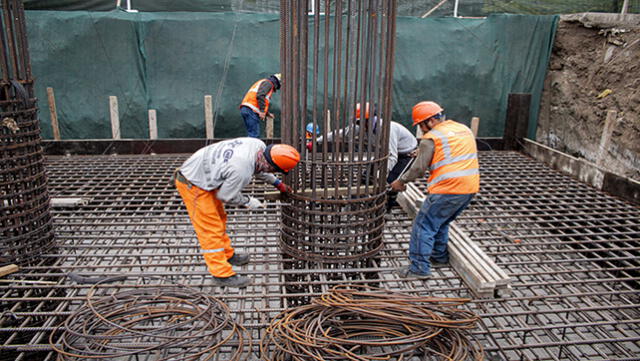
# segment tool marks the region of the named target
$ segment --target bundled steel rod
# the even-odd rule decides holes
[[[457,308],[470,299],[421,297],[364,286],[344,285],[334,287],[331,291],[313,300],[311,304],[284,311],[274,319],[261,341],[261,355],[264,360],[384,360],[392,359],[405,360],[417,355],[422,360],[440,359],[455,360],[483,360],[482,346],[469,338],[465,331],[474,328],[479,318],[474,313]]]
[[[395,20],[396,2],[392,0],[359,0],[337,1],[281,0],[281,70],[283,75],[282,116],[281,130],[282,139],[303,152],[301,164],[287,177],[294,190],[283,210],[283,225],[281,239],[281,248],[296,259],[323,263],[344,263],[372,256],[381,249],[385,210],[389,123],[383,121],[391,119],[391,91],[394,57]],[[305,130],[307,123],[319,131],[307,139]],[[356,119],[358,104],[362,104],[360,119]]]
[[[61,332],[51,332],[49,342],[58,354],[58,360],[106,359],[111,360],[121,357],[132,356],[139,358],[150,357],[155,360],[211,360],[220,352],[224,352],[226,360],[240,360],[247,357],[243,353],[245,334],[245,329],[232,319],[229,308],[220,300],[184,285],[168,284],[152,288],[136,288],[130,285],[131,289],[97,297],[98,286],[105,282],[99,282],[89,290],[85,305],[71,314],[65,321]]]
[[[21,0],[2,0],[0,19],[1,24],[0,31],[1,48],[0,55],[0,224],[0,265],[11,263],[28,263],[53,247],[54,238],[49,206],[49,197],[40,137],[40,130],[34,93],[26,33],[24,10]]]

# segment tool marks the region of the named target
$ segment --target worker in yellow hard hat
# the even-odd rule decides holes
[[[416,103],[412,110],[413,126],[418,125],[424,134],[420,142],[416,159],[411,168],[390,185],[393,190],[404,191],[407,183],[429,172],[428,185],[428,196],[424,201],[414,221],[410,240],[409,253],[410,265],[399,269],[397,273],[402,277],[430,277],[432,264],[446,264],[450,260],[447,246],[449,224],[468,206],[475,194],[479,191],[480,177],[475,137],[468,127],[452,120],[447,120],[442,107],[437,103],[430,101]]]
[[[281,73],[271,74],[268,78],[261,79],[254,83],[245,95],[239,107],[247,130],[247,137],[260,138],[260,120],[264,120],[268,116],[273,117],[273,114],[269,113],[269,109],[271,97],[281,86],[282,80]]]
[[[286,144],[265,145],[261,140],[247,137],[222,141],[200,149],[184,162],[175,175],[175,184],[186,206],[192,224],[199,241],[204,259],[216,285],[238,287],[246,287],[250,282],[249,278],[236,274],[231,265],[240,266],[249,263],[249,256],[235,251],[226,230],[227,217],[223,204],[231,204],[253,209],[263,208],[262,202],[253,197],[241,193],[242,189],[251,182],[253,176],[273,185],[282,192],[287,192],[291,189],[271,172],[287,173],[299,163],[300,156],[297,150]]]

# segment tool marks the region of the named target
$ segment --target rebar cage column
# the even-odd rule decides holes
[[[21,0],[1,0],[0,35],[2,46],[0,57],[1,74],[0,85],[0,251],[0,265],[11,263],[25,263],[52,248],[54,239],[44,163],[41,145],[40,130],[26,35],[24,9]]]
[[[283,75],[282,116],[281,140],[302,151],[302,159],[299,166],[286,177],[294,191],[282,208],[283,223],[280,244],[284,252],[300,260],[327,263],[340,263],[359,260],[374,255],[381,249],[385,210],[389,123],[383,120],[391,120],[391,90],[393,73],[396,1],[392,0],[353,0],[335,1],[281,0],[281,71]],[[309,123],[321,131],[319,135],[314,132],[310,140],[305,137],[305,127]],[[356,119],[357,104],[362,104],[362,122]],[[310,142],[312,146],[309,151],[306,145]],[[365,119],[365,113],[369,113],[369,119]]]

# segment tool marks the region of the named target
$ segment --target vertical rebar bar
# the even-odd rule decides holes
[[[283,251],[300,260],[332,264],[358,261],[376,254],[382,247],[382,230],[385,210],[389,123],[382,120],[391,120],[391,86],[394,52],[394,34],[388,31],[395,31],[395,0],[348,0],[333,2],[315,3],[312,10],[310,0],[281,0],[281,68],[283,72],[283,99],[282,140],[303,152],[301,165],[286,178],[294,190],[283,207],[283,221],[281,244]],[[307,122],[320,127],[321,135],[306,139],[304,129]],[[361,104],[361,119],[356,118],[357,103]],[[311,142],[311,149],[307,151],[307,142]]]

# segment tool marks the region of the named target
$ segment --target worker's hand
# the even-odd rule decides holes
[[[289,193],[292,191],[291,187],[290,187],[283,182],[279,180],[278,179],[274,185],[280,192],[285,193]]]
[[[401,192],[406,190],[406,185],[400,180],[396,180],[390,184],[391,189],[398,192]]]
[[[266,116],[268,118],[275,119],[275,115],[274,114],[269,112]]]
[[[309,150],[307,151],[312,151],[313,147],[313,143],[314,142],[310,141],[308,143],[307,141],[306,148]]]
[[[409,153],[409,156],[413,158],[417,157],[418,149],[417,147],[416,149],[415,149]]]
[[[254,197],[248,196],[248,201],[243,206],[249,209],[256,209],[265,208],[265,207],[259,200]]]
[[[263,120],[265,119],[266,113],[264,112],[259,111],[258,114],[260,119]]]

